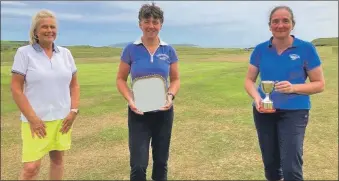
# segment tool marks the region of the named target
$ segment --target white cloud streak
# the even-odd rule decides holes
[[[230,34],[238,33],[243,41],[256,42],[270,35],[268,27],[268,20],[270,11],[274,6],[281,5],[285,5],[290,6],[294,13],[296,24],[295,30],[292,32],[299,37],[310,40],[314,38],[321,37],[338,36],[338,1],[281,1],[223,1],[160,1],[155,3],[160,6],[164,11],[165,20],[164,27],[174,27],[178,28],[178,33],[184,27],[194,30],[198,29],[220,37],[220,41],[226,41]],[[103,9],[94,7],[88,12],[77,11],[77,13],[71,13],[67,12],[67,5],[64,3],[86,3],[84,2],[62,2],[65,10],[56,12],[57,18],[63,20],[95,24],[101,23],[106,24],[116,25],[120,23],[138,24],[138,12],[142,4],[150,1],[102,1],[97,3],[101,5]],[[30,17],[40,9],[24,8],[3,7],[1,10],[1,15],[21,16]],[[16,2],[2,1],[2,4],[21,6],[26,3]],[[116,13],[116,9],[122,10],[122,13]],[[104,14],[101,12],[109,12]]]
[[[165,16],[165,26],[197,26],[230,24],[234,23],[238,24],[245,23],[251,24],[255,22],[261,25],[268,22],[269,11],[276,5],[289,5],[295,12],[296,19],[318,20],[323,20],[328,18],[337,20],[338,16],[331,16],[338,11],[337,6],[338,2],[315,2],[311,1],[307,2],[303,1],[280,1],[264,1],[266,2],[252,1],[247,2],[243,1],[234,2],[228,1],[200,1],[160,1],[156,3],[164,10]],[[119,8],[126,11],[119,14],[100,14],[100,8],[97,13],[94,10],[88,15],[77,13],[71,13],[57,12],[57,16],[61,19],[70,20],[76,20],[84,22],[112,23],[117,22],[136,22],[137,20],[138,12],[141,5],[150,1],[129,1],[125,2],[119,1],[97,2],[102,3],[109,8]],[[2,8],[2,14],[21,15],[31,16],[39,10],[26,8],[24,9],[6,8]],[[58,2],[48,2],[51,3],[60,3]],[[21,3],[19,2],[10,2],[13,3]]]
[[[323,20],[329,20],[334,23],[338,23],[338,2],[291,1],[266,1],[262,2],[256,1],[241,1],[237,2],[223,1],[216,1],[212,2],[208,1],[192,1],[188,2],[182,1],[172,1],[168,2],[164,1],[155,2],[164,10],[165,16],[165,26],[215,26],[219,24],[222,25],[226,24],[232,26],[233,23],[236,26],[247,26],[256,24],[260,26],[267,24],[270,11],[274,6],[281,5],[289,5],[294,11],[295,17],[297,22],[309,22],[317,23]],[[123,14],[116,16],[107,16],[105,20],[114,22],[119,21],[136,21],[138,10],[146,1],[130,2],[113,1],[111,2],[102,2],[108,6],[121,8],[134,13]]]
[[[27,4],[22,2],[12,1],[1,1],[1,6],[11,5],[12,6],[27,6]]]
[[[1,8],[1,15],[4,16],[9,15],[16,16],[33,17],[40,9],[27,8],[23,9],[13,8],[9,8],[5,7],[7,8]],[[84,16],[80,14],[64,13],[56,13],[57,18],[61,20],[79,20],[84,19]]]

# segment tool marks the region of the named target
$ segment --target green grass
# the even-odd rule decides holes
[[[244,76],[247,70],[249,52],[241,50],[215,49],[207,49],[183,47],[177,49],[180,60],[180,66],[181,88],[175,100],[175,119],[174,123],[169,164],[169,179],[178,180],[198,179],[209,180],[221,179],[228,180],[264,180],[263,168],[254,125],[251,112],[251,101],[243,87]],[[77,63],[79,79],[81,90],[80,114],[74,126],[72,149],[65,154],[65,179],[109,179],[114,180],[129,179],[129,154],[128,149],[127,108],[126,103],[115,87],[115,78],[121,49],[84,47],[73,47],[71,50]],[[312,96],[312,107],[310,119],[306,134],[304,150],[304,172],[306,181],[312,179],[333,180],[338,178],[338,130],[337,126],[338,114],[338,58],[332,47],[318,47],[318,51],[323,61],[323,67],[326,80],[326,89],[323,93]],[[1,179],[17,179],[21,168],[21,146],[19,112],[11,97],[10,88],[10,80],[11,58],[7,58],[1,68]],[[40,175],[40,179],[48,179],[48,157],[44,158]],[[149,170],[146,171],[150,180],[152,163],[150,154]],[[8,51],[5,56],[10,57],[13,55]]]
[[[317,46],[338,46],[338,37],[334,37],[332,38],[319,38],[312,41],[313,44]]]

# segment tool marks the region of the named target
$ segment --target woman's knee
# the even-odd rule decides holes
[[[38,161],[34,162],[24,163],[24,167],[23,169],[25,174],[32,175],[32,176],[37,175],[38,171],[39,173],[41,163],[39,162],[41,161]]]
[[[57,151],[53,151],[51,152],[50,153],[50,160],[53,165],[62,166],[63,164],[63,160],[64,162],[63,157],[63,152]]]

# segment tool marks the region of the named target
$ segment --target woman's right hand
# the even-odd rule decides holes
[[[45,137],[47,135],[46,130],[46,126],[42,120],[40,118],[36,117],[35,118],[29,121],[31,131],[33,139],[35,137],[35,133],[40,139]]]
[[[142,112],[136,108],[136,106],[133,100],[129,100],[131,101],[128,101],[128,104],[131,110],[137,114],[142,115],[143,115],[143,112]]]
[[[260,97],[256,97],[254,100],[255,106],[257,111],[261,113],[262,113],[261,106],[262,98]]]
[[[276,110],[267,109],[269,110],[265,109],[264,108],[262,105],[262,98],[260,97],[256,97],[254,100],[256,108],[256,110],[260,113],[274,113],[275,111]]]

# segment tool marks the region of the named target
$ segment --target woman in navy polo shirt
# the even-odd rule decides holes
[[[153,167],[152,180],[167,180],[167,163],[169,155],[169,150],[172,126],[173,122],[173,110],[172,101],[179,89],[180,84],[178,70],[178,59],[174,48],[161,40],[158,35],[164,21],[163,12],[160,8],[153,4],[151,5],[143,5],[139,12],[139,26],[143,33],[142,37],[134,42],[127,45],[123,50],[117,76],[117,87],[119,91],[127,101],[129,105],[128,110],[129,147],[130,153],[130,164],[131,168],[130,179],[139,181],[146,180],[146,170],[148,165],[149,153],[149,147],[150,139],[152,139]],[[127,85],[127,80],[129,73],[131,73],[132,81],[136,78],[155,74],[163,77],[167,81],[170,76],[170,82],[167,91],[168,91],[167,104],[161,110],[143,113],[138,110],[135,105],[132,94]]]
[[[292,10],[288,7],[284,6],[278,6],[272,10],[269,19],[269,28],[273,35],[271,39],[256,46],[250,58],[250,63],[245,82],[245,88],[247,92],[254,100],[253,113],[265,170],[265,175],[268,180],[303,180],[303,173],[302,169],[303,161],[303,144],[305,132],[309,117],[309,111],[311,107],[310,100],[310,95],[318,93],[323,91],[325,83],[321,66],[321,62],[314,46],[310,43],[297,38],[290,34],[291,30],[294,28],[295,22]],[[260,87],[256,88],[255,83],[259,72],[261,80],[276,81],[275,89],[270,96],[276,110],[274,113],[268,113],[261,107],[261,101],[265,96]],[[307,76],[311,82],[306,83]]]

